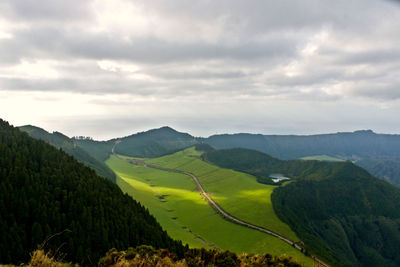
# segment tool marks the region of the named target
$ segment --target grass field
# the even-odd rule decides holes
[[[336,158],[331,156],[323,155],[317,155],[313,156],[309,156],[300,158],[303,160],[316,160],[321,161],[336,162],[345,161],[342,159]]]
[[[197,157],[201,154],[192,147],[174,154],[155,159],[147,160],[146,162],[163,167],[188,171],[195,174],[204,188],[221,207],[233,215],[245,221],[267,228],[293,240],[298,241],[297,237],[290,227],[279,220],[274,211],[271,201],[270,196],[273,190],[277,186],[271,185],[259,184],[254,176],[228,169],[224,169],[205,162]]]
[[[131,195],[149,209],[149,210],[173,238],[179,239],[193,247],[216,247],[237,252],[260,253],[270,253],[274,255],[286,254],[294,257],[297,261],[307,265],[312,265],[312,261],[289,245],[273,237],[224,220],[207,203],[196,190],[196,186],[189,176],[131,165],[125,161],[112,156],[106,161],[107,165],[115,171],[118,176],[117,182],[123,191]],[[232,201],[227,201],[228,195],[235,192],[234,184],[249,179],[257,184],[252,176],[244,177],[235,172],[220,173],[216,176],[211,176],[210,169],[200,165],[197,170],[189,169],[196,174],[200,173],[199,178],[202,183],[208,181],[205,190],[220,186],[219,182],[225,184],[224,190],[215,190],[211,191],[215,200],[219,202],[225,209],[242,219],[254,222],[249,219],[260,220],[267,217],[264,212],[265,207],[252,208],[255,212],[243,211],[239,210],[254,204],[266,203],[270,205],[269,195],[265,198],[269,201],[259,199],[264,199],[263,195],[271,192],[273,187],[263,186],[265,191],[258,190],[252,193],[250,191],[257,187],[250,181],[251,186],[240,186],[240,192],[238,197],[229,197]],[[172,155],[147,161],[170,168],[185,169],[195,165],[187,165],[194,160],[203,162],[194,156],[200,155],[197,151],[190,149]],[[228,181],[210,181],[226,174],[234,180],[232,187],[225,186]],[[275,223],[277,229],[286,229],[274,220],[268,219]],[[251,204],[238,203],[245,198]],[[206,163],[209,167],[216,168]]]

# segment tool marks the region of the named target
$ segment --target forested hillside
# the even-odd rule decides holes
[[[204,155],[204,159],[223,167],[232,168],[265,177],[273,173],[280,173],[293,178],[291,182],[274,190],[272,197],[274,208],[279,217],[290,226],[304,242],[309,251],[318,255],[339,266],[400,266],[400,257],[397,251],[400,251],[400,190],[386,182],[372,176],[366,171],[350,162],[329,162],[296,160],[282,161],[257,151],[242,149],[227,149],[208,152]]]
[[[364,168],[374,175],[400,187],[400,135],[378,134],[368,130],[345,133],[326,134],[316,135],[272,135],[250,134],[215,135],[200,140],[218,149],[235,148],[239,147],[257,150],[281,159],[296,159],[309,156],[326,155],[352,161],[356,164]]]
[[[120,142],[116,145],[115,150],[118,153],[129,156],[135,157],[150,158],[157,157],[176,152],[182,149],[193,145],[197,143],[194,137],[186,133],[180,133],[169,127],[162,127],[162,128],[150,130],[146,132],[139,133],[126,137],[118,139]]]
[[[103,141],[98,141],[90,139],[84,138],[78,138],[74,137],[72,139],[74,143],[75,144],[83,149],[90,155],[97,160],[103,162],[108,159],[108,158],[112,152],[112,149],[115,143],[115,140]]]
[[[180,241],[172,240],[148,211],[129,196],[122,193],[118,186],[107,180],[96,175],[94,171],[77,161],[71,156],[42,141],[36,140],[0,119],[0,263],[14,263],[27,262],[32,251],[47,238],[54,235],[45,245],[45,249],[49,249],[65,254],[65,260],[86,265],[92,265],[111,248],[124,249],[143,244],[151,245],[157,248],[167,248],[181,256],[185,250]]]
[[[294,178],[312,179],[317,180],[330,177],[335,177],[338,175],[351,169],[355,169],[363,175],[369,175],[366,171],[349,162],[333,162],[315,161],[293,160],[280,160],[258,151],[241,148],[236,148],[232,149],[224,149],[211,151],[202,155],[203,159],[221,167],[227,168],[249,173],[259,178],[264,178],[260,181],[264,181],[269,178],[271,174],[282,174],[289,177]]]
[[[38,127],[28,125],[19,127],[19,129],[28,133],[32,137],[36,139],[42,140],[51,144],[58,148],[60,148],[69,154],[73,156],[79,161],[83,163],[96,171],[97,174],[107,178],[114,182],[116,178],[114,173],[105,165],[104,160],[106,159],[97,159],[89,154],[89,153],[79,146],[75,145],[74,139],[71,139],[59,132],[50,133]]]

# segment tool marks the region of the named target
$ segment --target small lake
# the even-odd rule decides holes
[[[272,180],[272,181],[276,183],[281,181],[284,180],[289,180],[292,178],[287,177],[282,174],[270,174],[269,176]]]

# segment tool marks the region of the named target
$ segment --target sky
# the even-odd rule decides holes
[[[371,129],[379,133],[400,133],[400,1],[382,0],[281,0],[277,1],[247,0],[148,0],[144,1],[126,0],[39,0],[1,0],[0,5],[0,117],[17,126],[28,124],[36,125],[50,131],[59,131],[71,136],[82,135],[104,140],[167,125],[195,136],[208,136],[214,134],[244,132],[270,134],[313,134]]]

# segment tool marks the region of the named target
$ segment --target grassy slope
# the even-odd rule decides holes
[[[271,202],[270,196],[273,190],[277,186],[269,185],[264,185],[257,182],[255,177],[244,173],[218,167],[205,162],[193,155],[199,156],[201,152],[195,151],[192,147],[183,151],[156,159],[150,160],[147,162],[157,165],[169,168],[178,169],[192,172],[197,176],[207,192],[211,193],[212,197],[228,212],[243,220],[265,227],[281,234],[293,240],[297,241],[298,239],[292,230],[285,224],[279,220],[274,211]]]
[[[311,265],[311,260],[290,246],[268,235],[228,222],[223,219],[210,208],[195,189],[195,185],[190,177],[142,167],[134,166],[113,156],[105,163],[117,173],[118,177],[117,182],[122,190],[130,194],[148,208],[170,235],[177,239],[181,239],[184,243],[188,243],[192,246],[197,247],[207,247],[207,244],[196,238],[186,230],[190,229],[194,233],[209,243],[211,243],[220,248],[227,249],[237,252],[262,253],[269,253],[277,255],[285,254],[292,256],[299,262],[309,266]],[[158,195],[170,195],[165,198],[168,202],[161,202]],[[160,162],[165,161],[167,157],[161,157]],[[174,165],[180,165],[177,161]],[[151,187],[149,183],[156,186]],[[219,201],[223,198],[215,199]],[[201,182],[205,179],[200,178]],[[188,229],[182,229],[186,226]],[[184,156],[181,160],[186,159]],[[260,208],[259,211],[265,210]]]
[[[326,155],[315,155],[313,156],[309,156],[300,158],[300,159],[305,160],[316,160],[320,161],[337,162],[343,161],[345,160],[334,157]]]

